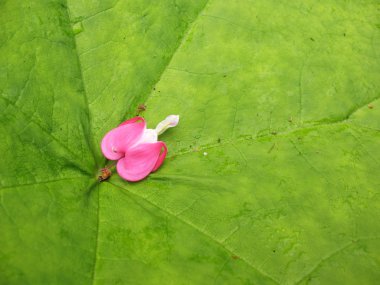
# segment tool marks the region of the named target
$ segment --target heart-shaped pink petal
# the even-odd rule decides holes
[[[122,125],[130,124],[141,121],[145,122],[144,118],[138,116],[133,118],[132,118],[125,121],[120,124],[119,126],[124,126]]]
[[[117,171],[120,176],[124,179],[130,181],[138,181],[143,179],[147,176],[153,171],[157,170],[161,165],[166,155],[167,151],[166,146],[164,142],[159,141],[155,143],[148,143],[140,144],[130,149],[125,153],[125,157],[119,160],[117,164]],[[162,153],[162,149],[164,150]]]
[[[167,152],[167,148],[165,143],[161,143],[163,144],[162,147],[159,157],[152,171],[153,172],[157,170],[162,164],[165,158],[166,158]]]
[[[108,132],[104,137],[101,144],[101,148],[104,155],[107,159],[113,160],[117,160],[123,157],[128,149],[140,139],[146,127],[146,124],[144,119],[140,117],[136,117],[131,119],[124,122],[116,128]]]

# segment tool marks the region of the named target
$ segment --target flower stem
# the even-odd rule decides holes
[[[99,171],[98,180],[100,182],[102,182],[109,179],[112,174],[111,168],[112,170],[114,169],[116,165],[116,161],[112,163],[108,165],[107,165]]]

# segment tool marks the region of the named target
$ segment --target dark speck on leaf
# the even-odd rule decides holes
[[[147,109],[147,106],[144,104],[142,103],[138,105],[136,110],[137,114],[138,115],[143,112]]]
[[[346,33],[342,34],[345,36],[343,37],[346,37]]]
[[[240,259],[240,257],[236,255],[232,255],[231,258],[235,260]]]
[[[369,104],[368,107],[369,109],[373,109],[375,107],[371,104]]]
[[[219,142],[217,143],[221,143],[221,139],[219,137],[217,141]]]
[[[274,143],[268,151],[268,153],[271,153],[274,148],[276,144]]]
[[[227,77],[227,75],[223,75],[223,77]]]
[[[315,41],[314,38],[310,38],[311,41]]]
[[[277,135],[277,132],[276,131],[272,131],[271,134],[273,135]]]
[[[272,250],[273,253],[277,252],[275,251],[277,250]]]

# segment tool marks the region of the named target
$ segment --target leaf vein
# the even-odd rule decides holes
[[[52,183],[62,181],[72,180],[77,179],[83,179],[84,177],[82,176],[80,177],[72,177],[56,179],[49,180],[43,181],[39,181],[28,183],[21,184],[7,185],[3,187],[0,188],[0,190],[5,190],[14,188],[30,186],[35,185]]]
[[[92,285],[96,284],[95,283],[96,277],[96,267],[98,258],[99,238],[99,234],[100,208],[100,188],[98,184],[98,199],[97,216],[96,233],[95,248],[94,255],[93,268],[91,277],[92,281]]]
[[[152,202],[144,197],[129,190],[111,182],[107,182],[110,184],[116,187],[126,191],[130,194],[139,198],[145,201],[161,211],[178,220],[184,224],[192,228],[198,232],[205,236],[212,241],[217,244],[222,248],[232,255],[236,255],[238,254],[233,251],[234,250],[227,247],[227,246],[207,232],[201,229],[192,223],[182,218],[169,210],[162,207]],[[250,262],[246,259],[240,255],[239,254],[240,259],[250,267],[263,276],[266,277],[277,284],[279,284],[279,281],[274,278],[256,267]]]
[[[39,124],[30,118],[34,116],[32,114],[31,117],[27,116],[23,111],[19,110],[18,113],[22,115],[25,118],[25,122],[29,122],[29,124],[33,123],[37,128],[43,132],[46,136],[50,138],[60,146],[68,153],[72,156],[73,159],[77,160],[78,158],[76,154],[70,149],[65,145],[51,133]],[[77,163],[76,167],[81,170],[88,174],[92,173],[84,167],[85,166],[78,163]],[[17,106],[15,106],[13,102],[3,96],[0,96],[4,101],[15,108],[17,108]]]
[[[237,142],[246,141],[255,141],[261,139],[269,138],[277,136],[283,136],[307,129],[318,128],[322,127],[338,125],[351,124],[350,120],[344,119],[344,120],[329,122],[317,124],[309,124],[296,128],[285,130],[281,132],[276,132],[276,134],[271,134],[252,136],[251,135],[247,136],[240,137],[236,139],[230,139],[223,142],[210,144],[199,145],[197,151],[201,151],[214,148],[222,147],[229,144],[234,146],[236,148],[233,144]],[[167,159],[195,152],[192,148],[191,150],[186,150],[177,152],[172,155],[167,157]]]
[[[75,53],[77,60],[80,76],[83,88],[83,93],[85,108],[86,118],[87,116],[87,127],[85,127],[86,125],[82,124],[83,129],[85,136],[84,140],[85,139],[89,149],[91,151],[92,157],[96,165],[97,164],[98,164],[97,158],[93,142],[92,129],[92,121],[91,114],[89,106],[89,101],[88,99],[86,86],[83,73],[83,69],[80,58],[77,46],[77,42],[73,27],[71,26],[74,47]],[[70,16],[70,12],[68,4],[68,1],[66,0],[66,13],[70,23],[72,22],[72,20]]]
[[[202,13],[210,3],[210,0],[208,0],[204,5],[199,11],[192,22],[188,24],[187,28],[184,32],[182,36],[170,57],[164,65],[156,80],[152,85],[153,86],[157,85],[161,80],[161,79],[165,72],[169,67],[174,57],[185,41],[187,37],[189,34]],[[147,101],[153,93],[153,91],[150,91],[150,92],[141,97],[141,101],[147,102]],[[129,111],[123,116],[124,118],[128,117]]]

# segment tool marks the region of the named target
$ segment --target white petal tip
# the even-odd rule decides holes
[[[179,122],[179,115],[169,115],[165,120],[166,122],[166,119],[169,124],[170,122],[170,126],[173,127],[177,126]]]
[[[169,128],[177,126],[179,122],[179,115],[170,115],[166,117],[165,120],[164,120],[158,124],[155,130],[159,135],[161,134]]]

